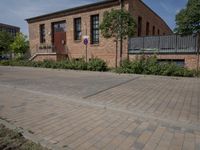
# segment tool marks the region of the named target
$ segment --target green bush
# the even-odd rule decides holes
[[[69,68],[67,69],[80,70],[87,70],[87,64],[83,58],[78,60],[74,59],[73,58],[70,62],[69,60]]]
[[[131,61],[127,60],[124,60],[121,67],[117,68],[116,71],[118,73],[128,73],[133,74],[131,73],[140,74],[148,74],[157,75],[172,76],[189,77],[193,77],[199,73],[194,73],[196,72],[192,70],[188,70],[188,69],[177,65],[173,63],[166,63],[162,64],[158,62],[156,57],[150,57],[145,59],[144,58],[140,60]]]
[[[172,76],[189,77],[200,76],[200,72],[195,71],[193,70],[189,70],[186,68],[177,65],[173,63],[159,63],[156,58],[157,57],[149,57],[149,58],[138,60],[133,61],[125,60],[122,62],[122,66],[114,70],[118,73],[142,74],[162,75],[165,76]],[[80,59],[78,60],[74,59],[70,60],[65,60],[57,62],[51,60],[47,60],[36,62],[29,61],[25,60],[8,60],[0,61],[0,65],[7,66],[19,66],[40,67],[46,68],[61,69],[65,69],[80,70],[101,71],[107,71],[108,69],[106,62],[102,60],[97,58],[92,58],[87,64],[84,59]]]
[[[47,60],[36,62],[29,61],[25,60],[12,60],[0,61],[0,65],[9,66],[21,66],[38,67],[46,68],[61,69],[65,69],[82,70],[100,71],[105,71],[107,70],[107,66],[105,62],[103,60],[95,58],[96,59],[92,59],[89,63],[86,63],[84,59],[80,59],[78,60],[74,59],[70,60],[65,60],[57,62],[51,60]]]
[[[88,63],[87,69],[91,71],[107,71],[108,70],[106,62],[98,58],[92,58]]]

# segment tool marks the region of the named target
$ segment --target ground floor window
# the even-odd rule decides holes
[[[45,43],[45,26],[46,25],[42,24],[40,26],[40,43]]]
[[[164,63],[174,63],[179,66],[184,67],[185,65],[185,60],[183,59],[158,59],[158,62],[163,64]]]
[[[99,15],[95,15],[91,16],[91,44],[98,44],[99,42]]]
[[[81,18],[75,18],[74,21],[74,40],[81,40]]]

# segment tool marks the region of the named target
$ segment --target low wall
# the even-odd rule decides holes
[[[163,60],[167,59],[172,60],[184,60],[185,64],[185,68],[186,67],[189,69],[196,69],[197,67],[198,58],[196,54],[157,54],[157,56],[156,54],[157,58],[162,60],[163,58]],[[134,60],[138,59],[143,55],[139,54],[130,54],[129,57],[130,60]],[[145,56],[151,56],[154,54],[145,54]],[[200,63],[199,64],[200,66]]]
[[[39,61],[50,60],[57,61],[57,55],[55,54],[37,54],[33,60],[34,61]]]

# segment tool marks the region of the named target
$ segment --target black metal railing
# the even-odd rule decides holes
[[[129,48],[129,53],[195,53],[197,52],[197,48],[198,38],[199,37],[191,35],[187,36],[173,35],[169,35],[167,36],[157,36],[139,37],[134,37],[129,39],[129,45],[128,50]]]

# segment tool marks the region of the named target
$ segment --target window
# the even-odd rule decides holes
[[[159,28],[157,34],[160,35],[160,31]]]
[[[158,59],[158,62],[161,64],[169,64],[173,63],[181,67],[184,67],[185,65],[185,60],[183,59]]]
[[[42,24],[40,26],[40,43],[45,43],[45,26],[46,25]]]
[[[150,25],[148,21],[146,24],[146,36],[150,35],[149,34],[149,27]]]
[[[155,26],[153,26],[153,33],[151,34],[155,35]]]
[[[142,34],[142,17],[138,17],[138,36],[141,36]]]
[[[91,16],[91,44],[98,44],[99,42],[99,15],[95,15]]]
[[[64,21],[59,22],[53,23],[53,28],[54,32],[65,32],[66,28],[66,22]]]
[[[75,18],[74,21],[74,40],[81,40],[81,18]]]

